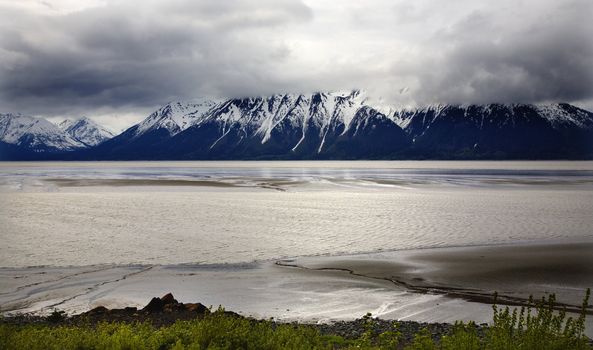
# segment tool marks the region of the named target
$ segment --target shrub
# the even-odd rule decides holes
[[[270,321],[258,321],[230,315],[221,308],[204,318],[190,321],[179,321],[169,326],[156,328],[147,323],[128,324],[124,323],[100,323],[94,327],[89,325],[80,326],[18,325],[0,323],[0,349],[22,349],[26,350],[49,349],[135,349],[176,349],[262,349],[266,350],[287,349],[397,349],[401,344],[402,336],[395,322],[392,330],[379,334],[375,332],[375,322],[368,313],[363,319],[364,333],[357,339],[351,341],[335,335],[321,335],[315,327],[293,324],[276,324]],[[531,299],[528,305],[519,309],[493,307],[493,323],[482,336],[478,334],[476,324],[457,322],[450,333],[442,337],[440,344],[434,341],[429,331],[425,329],[416,334],[412,342],[404,348],[410,350],[518,350],[593,349],[584,334],[585,320],[590,294],[589,289],[584,299],[580,315],[575,319],[567,316],[564,311],[555,311],[555,297],[551,295],[536,302]],[[64,314],[58,312],[55,317],[63,318]]]

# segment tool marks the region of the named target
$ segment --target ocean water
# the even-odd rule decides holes
[[[593,162],[428,162],[166,162],[0,163],[0,267],[55,266],[84,266],[102,264],[232,264],[304,256],[338,255],[420,248],[499,244],[519,242],[593,242]]]

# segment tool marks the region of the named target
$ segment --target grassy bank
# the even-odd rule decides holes
[[[107,322],[71,325],[61,323],[57,319],[55,324],[12,324],[8,322],[0,322],[0,349],[24,349],[28,350],[43,349],[419,349],[493,349],[593,349],[588,339],[584,336],[585,320],[589,296],[589,290],[583,304],[582,313],[576,318],[568,318],[564,312],[554,312],[554,297],[536,302],[531,302],[533,306],[512,310],[493,306],[493,321],[491,326],[484,329],[472,324],[459,323],[436,337],[428,329],[419,331],[411,337],[402,334],[402,327],[395,321],[389,330],[377,331],[377,321],[367,314],[358,324],[363,328],[361,334],[354,338],[338,336],[326,327],[324,332],[314,325],[280,324],[270,321],[253,320],[219,310],[198,319],[176,322],[169,326],[156,327],[147,322],[141,323]]]

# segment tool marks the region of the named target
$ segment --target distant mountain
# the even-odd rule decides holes
[[[0,114],[0,142],[13,146],[4,145],[4,148],[9,148],[15,151],[19,150],[23,152],[28,151],[37,153],[54,152],[62,152],[71,151],[82,148],[86,146],[47,120],[16,114]]]
[[[87,146],[95,146],[115,136],[112,132],[88,118],[83,116],[82,118],[75,120],[65,120],[58,125],[59,128],[69,134],[71,137]]]
[[[568,104],[535,105],[521,104],[457,105],[434,105],[416,109],[398,109],[373,103],[364,93],[354,91],[338,93],[319,93],[307,95],[288,94],[220,101],[201,101],[197,103],[169,103],[152,114],[148,118],[101,145],[90,150],[88,156],[99,159],[372,159],[434,158],[439,159],[534,159],[593,158],[593,114]]]
[[[222,101],[202,101],[196,104],[170,103],[158,110],[141,123],[132,127],[94,150],[94,154],[100,157],[128,159],[138,158],[147,159],[169,158],[174,159],[300,159],[334,157],[355,158],[380,157],[393,153],[397,153],[406,148],[409,142],[403,130],[384,115],[365,104],[366,97],[358,91],[343,93],[319,93],[308,95],[275,95],[268,97],[233,99]]]
[[[142,159],[593,159],[593,113],[568,104],[533,105],[526,104],[450,105],[433,105],[415,109],[404,109],[378,104],[360,91],[305,94],[285,94],[262,97],[222,100],[218,101],[205,100],[189,103],[174,102],[165,105],[140,122],[120,134],[93,147],[74,149],[56,156],[65,159],[117,159],[121,160]]]
[[[491,104],[459,106],[442,105],[413,110],[396,111],[391,118],[400,125],[412,141],[411,154],[427,158],[443,158],[470,159],[474,158],[489,159],[552,159],[573,158],[580,159],[593,157],[593,113],[568,104],[533,105],[525,104]]]

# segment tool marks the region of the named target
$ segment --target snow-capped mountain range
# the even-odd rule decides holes
[[[561,158],[584,159],[593,158],[593,113],[568,104],[531,105],[527,104],[449,105],[432,105],[417,109],[399,108],[379,103],[361,91],[302,94],[281,94],[264,97],[218,100],[200,100],[187,103],[177,102],[168,103],[137,124],[118,135],[94,146],[89,140],[76,133],[67,134],[74,140],[88,146],[68,153],[73,159],[366,159],[370,158],[393,159],[557,159]]]
[[[38,153],[67,152],[95,146],[108,139],[112,138],[115,135],[109,131],[88,118],[84,117],[76,120],[66,120],[56,125],[42,118],[38,118],[17,114],[0,114],[0,142],[15,146]]]
[[[58,124],[59,128],[71,136],[71,137],[89,147],[97,145],[115,136],[112,132],[88,118],[83,116],[82,118],[75,120],[71,120],[67,119]]]
[[[382,158],[579,158],[592,156],[593,114],[568,104],[531,105],[525,104],[453,105],[432,105],[416,109],[397,108],[376,103],[362,91],[306,94],[285,94],[254,98],[232,99],[221,101],[200,101],[196,103],[169,103],[153,113],[148,118],[100,146],[94,154],[98,157],[130,159],[325,159]]]

